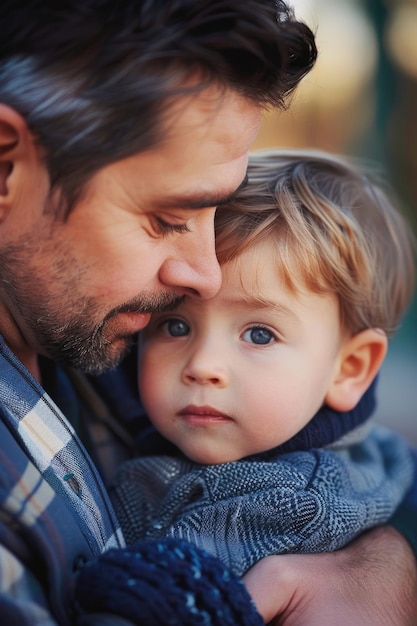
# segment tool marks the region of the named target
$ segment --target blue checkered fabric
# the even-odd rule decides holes
[[[9,350],[0,338],[0,599],[0,622],[5,625],[61,624],[65,626],[73,623],[72,592],[74,574],[82,563],[110,548],[124,546],[124,541],[110,501],[101,478],[70,424],[50,398]]]

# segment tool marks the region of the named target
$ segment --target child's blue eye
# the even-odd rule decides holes
[[[246,331],[243,336],[245,340],[258,345],[265,345],[270,343],[274,341],[274,337],[272,333],[267,328],[259,326],[260,327],[254,327]]]
[[[168,334],[173,337],[180,337],[188,335],[190,329],[188,325],[183,320],[177,319],[172,319],[165,322],[164,326]]]

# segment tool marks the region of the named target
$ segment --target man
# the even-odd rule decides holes
[[[254,0],[242,2],[98,0],[3,1],[0,7],[0,237],[1,290],[0,483],[0,614],[4,624],[70,624],[74,621],[73,578],[82,563],[110,547],[124,543],[94,459],[106,478],[113,472],[103,432],[108,428],[121,442],[114,464],[129,453],[126,431],[106,413],[102,398],[79,371],[94,375],[116,366],[129,350],[131,338],[147,324],[151,313],[173,305],[184,294],[207,299],[220,288],[220,273],[214,251],[213,222],[215,207],[244,183],[248,151],[259,126],[262,108],[281,105],[314,62],[316,52],[311,31],[295,20],[282,2]],[[295,576],[279,591],[283,576],[275,562],[266,562],[268,581],[276,586],[276,603],[272,608],[256,587],[266,575],[262,568],[247,585],[266,618],[294,619],[293,602],[306,607],[309,597]],[[400,603],[406,621],[413,612],[412,599],[397,598],[404,586],[409,594],[415,589],[415,563],[405,540],[394,534],[402,550],[398,562],[414,575],[390,580],[392,593],[384,592],[381,600]],[[371,560],[378,571],[377,581],[392,577],[391,559],[380,567]],[[352,585],[349,578],[341,587],[348,607],[356,605],[356,597],[349,601]],[[364,604],[380,600],[372,584]],[[83,447],[67,419],[74,426],[92,455]],[[357,552],[345,552],[343,558],[356,558]],[[307,606],[304,616],[317,610]]]

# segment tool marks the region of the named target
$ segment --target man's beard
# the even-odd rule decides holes
[[[111,339],[106,337],[106,327],[108,323],[122,313],[152,313],[171,309],[178,305],[182,298],[172,294],[162,293],[154,295],[139,297],[132,301],[114,309],[107,314],[103,321],[95,325],[91,324],[91,312],[95,306],[93,302],[86,303],[83,308],[88,314],[82,313],[73,318],[60,327],[55,326],[53,319],[49,324],[50,316],[38,322],[35,332],[37,341],[44,347],[50,358],[64,365],[70,366],[90,374],[99,374],[116,367],[128,352],[135,339],[131,333],[115,333]]]
[[[95,299],[80,294],[80,286],[85,282],[84,271],[72,256],[70,249],[64,252],[62,243],[54,256],[59,260],[53,268],[36,264],[47,244],[26,239],[4,248],[0,251],[0,297],[5,317],[3,323],[15,325],[31,349],[64,365],[71,366],[87,373],[97,374],[116,367],[129,350],[133,340],[132,332],[117,330],[117,315],[125,313],[149,313],[172,309],[183,299],[176,294],[163,292],[155,293],[144,293],[103,314],[103,305],[99,306]]]

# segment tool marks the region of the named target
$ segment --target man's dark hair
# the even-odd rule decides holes
[[[186,93],[187,78],[199,75],[200,81],[197,90],[214,83],[233,89],[262,106],[284,107],[286,98],[314,63],[316,56],[314,35],[306,25],[297,20],[285,2],[272,0],[1,0],[0,5],[0,101],[12,107],[22,115],[43,150],[52,185],[61,187],[68,204],[72,203],[85,182],[104,165],[146,149],[158,142],[161,125],[161,115],[170,97]]]

